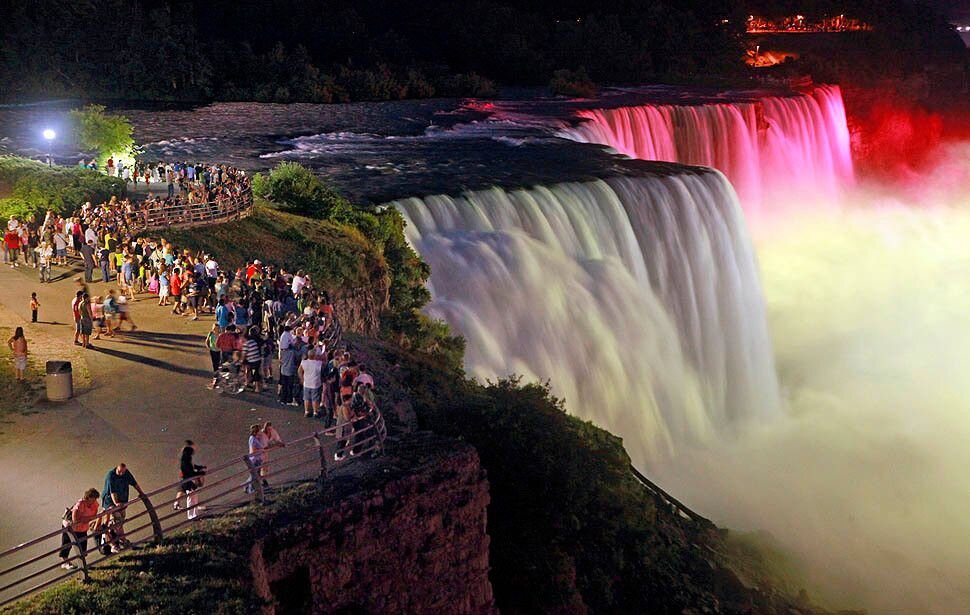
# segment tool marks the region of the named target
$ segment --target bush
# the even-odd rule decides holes
[[[0,199],[0,220],[4,220],[12,217],[16,217],[22,220],[28,218],[31,214],[35,214],[36,210],[31,206],[29,202],[23,199],[15,197]]]
[[[326,185],[308,169],[297,163],[283,162],[272,170],[265,179],[261,179],[254,183],[254,189],[258,195],[273,201],[287,211],[321,219],[330,219],[333,210],[350,206],[348,202],[332,188]]]
[[[86,201],[97,203],[109,200],[111,196],[122,196],[126,192],[123,180],[105,176],[95,171],[73,167],[48,167],[41,163],[27,159],[14,157],[0,157],[0,192],[9,194],[14,198],[5,207],[18,208],[22,215],[36,214],[41,216],[46,209],[52,209],[62,215],[70,214]]]
[[[577,70],[562,69],[555,71],[549,85],[553,94],[574,97],[580,97],[589,98],[595,96],[597,92],[597,86],[590,78],[585,69],[581,67]]]

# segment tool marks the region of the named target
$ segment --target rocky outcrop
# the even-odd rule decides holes
[[[381,279],[371,288],[338,289],[333,292],[331,298],[336,313],[339,317],[345,329],[357,333],[368,336],[375,337],[379,335],[381,315],[389,309],[389,287],[386,280]]]
[[[429,435],[409,436],[407,446],[369,469],[363,482],[355,480],[355,491],[330,498],[327,506],[307,511],[307,518],[279,525],[253,543],[250,560],[256,592],[268,602],[265,614],[356,612],[409,613],[495,613],[489,577],[489,538],[486,532],[486,508],[489,502],[488,485],[476,451],[469,445]]]

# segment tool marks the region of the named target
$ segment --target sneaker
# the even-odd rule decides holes
[[[114,554],[120,553],[123,549],[123,548],[117,545],[113,545],[111,548],[111,553]]]
[[[173,503],[173,511],[179,511],[181,508],[180,504],[177,501]]]
[[[63,569],[68,570],[76,570],[77,566],[70,562],[63,562],[60,567]]]
[[[309,412],[305,412],[305,415],[303,415],[307,418],[309,418],[313,415]]]

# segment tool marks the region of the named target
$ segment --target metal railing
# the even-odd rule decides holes
[[[386,423],[376,406],[365,415],[347,423],[327,428],[278,447],[272,447],[259,453],[242,455],[205,471],[204,484],[184,495],[179,495],[187,479],[182,479],[146,493],[138,487],[138,498],[102,511],[93,525],[97,526],[83,541],[93,543],[94,549],[84,552],[76,535],[67,528],[62,528],[20,544],[0,553],[0,607],[80,574],[86,582],[91,571],[116,555],[99,550],[99,544],[110,540],[115,527],[110,520],[116,513],[125,512],[124,535],[130,542],[129,548],[158,542],[175,531],[201,519],[251,502],[268,503],[275,485],[284,486],[314,480],[324,484],[331,473],[352,461],[382,454],[387,436]],[[54,557],[60,550],[63,535],[70,544],[69,557],[65,560]],[[64,561],[75,564],[77,570],[57,572]],[[181,505],[178,509],[170,508],[177,503]]]
[[[675,515],[682,516],[691,520],[706,529],[713,529],[716,527],[714,523],[690,509],[640,472],[638,469],[631,464],[630,470],[641,485],[669,507]]]

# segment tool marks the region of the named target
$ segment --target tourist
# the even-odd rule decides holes
[[[63,521],[63,527],[67,530],[62,533],[59,555],[62,561],[61,568],[68,570],[74,570],[78,567],[69,561],[69,556],[72,545],[76,545],[81,558],[85,558],[87,551],[87,533],[91,524],[98,516],[99,505],[98,500],[100,495],[96,488],[90,488],[84,492],[82,498],[77,501],[72,508],[67,509]]]
[[[38,313],[40,305],[36,292],[32,292],[30,300],[29,305],[31,312],[31,323],[38,323]]]
[[[168,298],[170,295],[170,276],[168,270],[163,266],[158,275],[159,299],[158,306],[166,306],[170,305]]]
[[[12,351],[17,382],[25,382],[24,374],[27,367],[28,345],[22,327],[16,327],[13,337],[8,340],[8,348]]]
[[[204,344],[210,354],[213,376],[212,382],[209,388],[214,388],[217,383],[219,368],[222,362],[222,353],[217,344],[217,341],[220,334],[220,327],[215,322],[212,327],[205,337]]]
[[[81,291],[77,291],[83,295],[79,307],[79,328],[83,348],[90,348],[90,339],[93,329],[93,320],[91,302],[88,294]]]
[[[118,311],[117,315],[119,319],[117,331],[122,331],[122,326],[127,322],[130,326],[130,330],[133,331],[137,330],[137,327],[133,320],[131,313],[131,306],[126,295],[118,295],[117,302]]]
[[[257,394],[262,392],[261,385],[262,347],[263,343],[258,327],[253,326],[247,331],[242,349],[243,360],[245,364],[246,374],[246,386],[252,386]]]
[[[72,301],[71,305],[72,313],[75,325],[74,342],[75,345],[81,345],[80,339],[81,331],[81,316],[80,307],[84,291],[79,289],[76,293],[75,299]]]
[[[237,354],[242,350],[242,342],[239,338],[235,325],[228,325],[224,332],[220,334],[216,341],[216,345],[220,350],[222,363],[235,363]]]
[[[111,510],[108,522],[112,535],[110,541],[112,553],[116,553],[130,544],[125,536],[124,528],[127,508],[114,509],[117,507],[126,505],[129,501],[129,491],[131,486],[140,492],[140,488],[135,479],[124,463],[120,464],[108,471],[105,477],[102,499],[102,506],[106,511]]]
[[[303,387],[303,394],[305,417],[319,417],[320,413],[321,391],[322,384],[321,379],[321,375],[323,364],[321,360],[317,357],[316,351],[311,349],[308,354],[307,358],[301,362],[298,370],[298,374]]]
[[[248,439],[248,449],[249,453],[248,458],[250,466],[252,471],[249,478],[245,484],[245,492],[250,495],[255,489],[253,482],[253,476],[261,474],[261,467],[264,459],[263,454],[265,449],[264,440],[260,437],[261,427],[257,424],[252,424],[250,430],[250,435]],[[262,479],[263,487],[268,486],[267,480]]]
[[[294,385],[297,381],[297,371],[299,366],[301,355],[300,351],[293,343],[293,337],[289,330],[292,329],[288,326],[284,328],[284,335],[289,334],[289,338],[285,350],[281,341],[280,347],[280,372],[278,392],[278,400],[281,405],[290,405],[297,406],[300,404],[294,400]]]
[[[264,486],[265,484],[265,478],[272,470],[267,466],[270,462],[270,455],[271,449],[286,446],[279,433],[273,426],[271,422],[267,421],[262,427],[258,435],[263,446],[262,453],[262,462],[260,470],[261,477],[264,477]]]
[[[8,229],[5,233],[4,237],[5,257],[5,261],[12,268],[18,267],[18,257],[20,245],[20,238],[17,225],[10,229],[8,225]],[[11,218],[11,223],[17,224],[16,218]]]
[[[102,277],[102,283],[110,283],[110,265],[111,259],[110,250],[106,247],[101,247],[98,251],[98,256]]]
[[[67,266],[67,247],[70,241],[69,236],[62,230],[57,230],[53,236],[53,240],[55,251],[55,261],[62,266]]]
[[[95,249],[96,239],[92,241],[89,238],[81,247],[81,253],[83,261],[84,271],[84,282],[93,283],[93,272],[95,268]]]
[[[115,290],[109,289],[102,306],[103,317],[108,337],[114,337],[116,331],[120,333],[120,323],[118,302],[115,296]]]
[[[184,445],[180,453],[180,469],[179,476],[182,481],[180,484],[180,488],[173,503],[173,510],[179,510],[181,507],[180,500],[182,496],[190,493],[203,486],[206,466],[195,464],[193,457],[196,451],[196,446],[192,440],[186,440]]]

